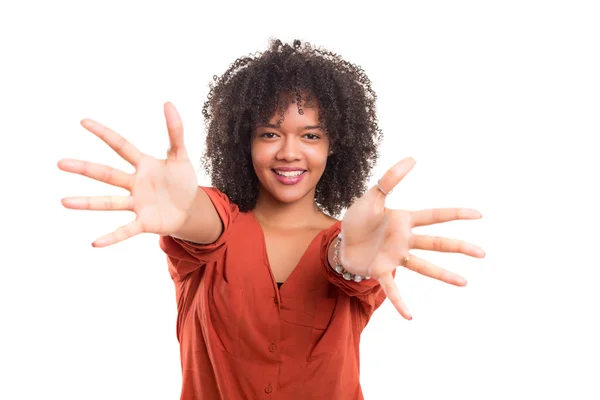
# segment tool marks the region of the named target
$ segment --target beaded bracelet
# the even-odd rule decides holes
[[[342,275],[344,279],[349,280],[354,280],[355,282],[359,282],[363,280],[367,280],[371,278],[368,276],[355,275],[345,270],[339,260],[339,249],[342,238],[340,233],[337,237],[337,241],[334,247],[334,255],[333,259],[336,265],[334,269],[338,273]]]

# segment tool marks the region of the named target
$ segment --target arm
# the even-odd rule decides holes
[[[323,238],[321,245],[321,257],[327,279],[334,285],[340,288],[346,295],[353,297],[359,297],[359,300],[366,300],[363,296],[367,296],[380,291],[379,282],[375,279],[363,280],[359,282],[343,279],[345,278],[334,269],[336,264],[334,260],[335,246],[341,226],[340,221],[327,230]]]
[[[165,235],[161,236],[160,241],[161,248],[169,256],[169,268],[172,278],[176,281],[180,281],[190,273],[215,260],[222,256],[225,249],[230,227],[236,219],[239,213],[239,209],[226,195],[215,188],[207,187],[199,187],[191,210],[184,225],[176,234]]]
[[[329,281],[333,284],[338,287],[347,295],[356,298],[364,314],[365,319],[365,323],[370,319],[375,310],[379,308],[386,298],[386,294],[382,289],[377,279],[364,280],[357,282],[350,280],[345,280],[335,269],[336,264],[334,259],[335,251],[335,245],[337,241],[337,235],[340,231],[339,224],[335,224],[326,236],[326,240],[323,244],[326,246],[327,262],[326,274]],[[391,273],[395,277],[395,270]]]
[[[126,161],[136,168],[135,174],[130,174],[108,166],[80,160],[68,159],[59,160],[58,167],[65,171],[82,175],[130,191],[130,196],[72,197],[62,199],[62,204],[67,208],[93,210],[124,210],[133,211],[136,215],[135,220],[97,239],[91,244],[95,247],[105,247],[125,240],[141,233],[154,233],[166,237],[172,236],[201,244],[211,243],[219,238],[227,225],[220,220],[218,207],[213,205],[205,190],[199,190],[195,169],[188,157],[183,138],[183,127],[180,117],[172,104],[167,103],[164,108],[171,147],[167,153],[167,159],[160,160],[140,151],[123,137],[108,127],[88,119],[82,120],[82,125],[101,139]],[[217,202],[222,200],[216,195]]]
[[[214,243],[221,235],[223,231],[223,223],[220,218],[216,209],[206,192],[200,187],[198,187],[193,205],[183,226],[176,232],[170,235],[175,238],[195,243],[204,244]]]
[[[327,255],[328,261],[329,266],[335,271],[335,268],[336,264],[334,259],[335,249],[335,245],[337,238],[335,235],[332,240],[329,242]]]
[[[479,258],[485,255],[484,251],[478,247],[460,240],[424,235],[414,235],[411,230],[415,227],[462,219],[481,219],[481,214],[476,210],[461,208],[451,208],[410,211],[388,209],[385,205],[385,198],[391,191],[413,167],[415,163],[411,157],[399,162],[386,172],[382,178],[361,197],[352,204],[345,214],[342,222],[344,237],[340,250],[343,267],[349,272],[360,275],[368,275],[373,278],[366,282],[374,280],[379,282],[379,287],[403,317],[409,320],[412,318],[401,296],[394,280],[396,268],[401,265],[418,273],[457,286],[466,286],[466,280],[461,276],[441,268],[410,253],[410,249],[460,253]]]

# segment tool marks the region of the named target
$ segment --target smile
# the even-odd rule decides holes
[[[292,171],[283,171],[273,170],[276,174],[280,176],[291,177],[296,177],[302,174],[307,171],[300,170]]]
[[[278,181],[284,184],[288,185],[292,185],[297,183],[301,181],[304,176],[306,171],[304,170],[285,171],[277,170],[273,169],[272,171]]]

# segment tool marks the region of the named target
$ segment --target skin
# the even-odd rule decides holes
[[[165,159],[157,159],[141,152],[123,137],[102,124],[88,119],[81,121],[83,127],[94,134],[135,167],[135,173],[129,174],[108,166],[80,160],[64,159],[57,162],[60,169],[128,190],[129,196],[71,197],[61,199],[66,208],[79,210],[130,211],[136,214],[135,220],[94,241],[93,247],[106,247],[145,232],[174,236],[197,243],[211,243],[221,235],[223,228],[218,215],[204,192],[197,187],[195,172],[184,145],[182,121],[174,106],[167,102],[164,109],[171,146]],[[306,107],[304,115],[298,114],[296,106],[286,109],[284,121],[278,128],[259,127],[251,145],[253,164],[260,182],[259,197],[253,214],[263,228],[273,275],[279,281],[286,280],[315,234],[336,222],[316,208],[314,201],[316,185],[323,173],[329,151],[329,144],[326,133],[319,129],[303,129],[308,125],[317,125],[317,108]],[[377,279],[393,305],[405,319],[413,319],[391,274],[399,265],[426,276],[456,286],[466,286],[466,279],[409,253],[412,249],[458,253],[477,258],[486,256],[482,248],[456,239],[413,234],[411,228],[459,220],[480,219],[482,214],[473,209],[453,208],[412,211],[388,209],[385,205],[386,193],[394,189],[416,164],[412,158],[405,158],[390,168],[379,180],[381,190],[375,185],[348,209],[342,221],[342,241],[340,247],[340,260],[345,269],[351,273]],[[271,169],[279,166],[298,166],[308,171],[301,183],[287,187],[275,180]],[[333,267],[333,246],[329,246],[329,263]],[[306,133],[321,135],[318,140]]]
[[[312,214],[322,214],[314,203],[315,189],[325,169],[329,150],[329,139],[324,129],[319,128],[318,111],[315,107],[304,107],[303,114],[298,113],[296,104],[290,104],[283,116],[283,121],[277,126],[278,115],[272,117],[269,126],[257,126],[251,145],[251,151],[253,166],[259,181],[259,194],[256,207],[254,211],[263,214],[269,214],[270,218],[277,217],[281,211],[285,212],[288,222],[312,217]],[[285,185],[277,180],[272,170],[281,167],[296,167],[306,170],[301,181],[294,185]]]
[[[410,321],[412,317],[400,294],[392,273],[399,265],[425,276],[456,286],[464,286],[468,283],[465,278],[425,260],[410,254],[410,250],[415,249],[442,252],[458,253],[477,258],[483,258],[486,254],[480,247],[457,239],[413,234],[411,228],[459,220],[481,219],[482,215],[476,210],[464,208],[443,208],[412,211],[388,209],[385,205],[386,194],[393,190],[412,169],[415,165],[415,160],[409,157],[402,160],[387,171],[379,181],[381,191],[376,184],[349,208],[342,222],[342,242],[340,246],[340,260],[345,269],[351,273],[376,278],[389,299],[401,315]],[[333,266],[332,250],[330,247],[329,260]]]
[[[81,125],[100,139],[135,168],[135,173],[130,174],[109,166],[76,159],[61,159],[58,163],[59,170],[80,175],[129,191],[130,196],[65,197],[61,202],[64,207],[77,210],[114,211],[130,211],[136,214],[136,219],[112,232],[98,238],[92,243],[92,247],[106,247],[125,240],[144,232],[175,236],[198,243],[211,243],[219,237],[222,231],[222,224],[218,215],[206,193],[197,187],[197,176],[184,145],[182,121],[173,104],[167,102],[164,106],[164,111],[170,143],[170,148],[165,159],[158,159],[140,151],[122,136],[108,127],[90,119],[81,120]]]
[[[303,114],[298,113],[297,104],[290,104],[284,114],[280,125],[276,125],[280,115],[273,116],[268,125],[257,127],[251,145],[251,151],[253,166],[259,181],[259,193],[256,206],[252,212],[261,225],[265,238],[269,261],[274,278],[279,282],[285,281],[295,267],[314,237],[322,230],[332,225],[337,221],[320,211],[314,201],[316,187],[325,169],[329,152],[329,141],[326,131],[319,126],[317,107],[303,105]],[[293,185],[286,185],[277,180],[273,170],[282,167],[295,167],[306,170],[301,181]]]
[[[320,129],[306,129],[306,126],[318,126],[318,111],[316,107],[306,108],[303,115],[299,114],[295,105],[291,104],[285,112],[283,121],[280,126],[276,126],[278,115],[272,118],[269,127],[258,127],[252,145],[252,158],[255,171],[259,179],[259,197],[254,212],[263,227],[271,269],[276,280],[282,282],[290,275],[312,238],[335,221],[319,211],[314,202],[315,188],[325,169],[329,148],[329,144],[326,133]],[[413,227],[462,219],[476,219],[482,216],[477,210],[460,209],[443,209],[415,211],[391,210],[385,207],[385,195],[379,188],[375,187],[370,190],[349,209],[343,220],[342,226],[341,261],[347,271],[364,276],[372,276],[378,279],[391,302],[406,319],[413,319],[402,299],[392,274],[398,264],[426,276],[457,286],[465,286],[467,282],[463,277],[441,268],[423,259],[410,255],[410,249],[418,249],[461,253],[474,257],[482,257],[486,254],[479,247],[454,239],[411,234]],[[394,188],[414,166],[415,162],[411,157],[401,161],[389,170],[379,182],[387,193]],[[284,185],[275,178],[272,169],[282,166],[298,167],[307,170],[305,178],[296,185]],[[330,246],[329,259],[330,266],[336,266],[333,257],[334,246]]]

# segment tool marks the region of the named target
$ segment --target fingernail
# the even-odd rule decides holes
[[[485,255],[485,251],[481,248],[477,246],[474,246],[474,248],[476,255],[480,257],[484,257]]]

